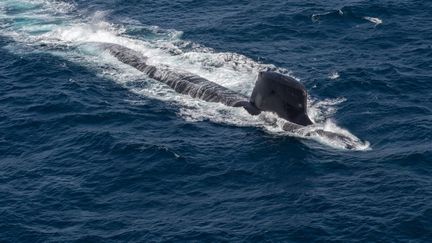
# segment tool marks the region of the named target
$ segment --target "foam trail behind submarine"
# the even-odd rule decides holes
[[[99,43],[99,45],[120,61],[133,67],[142,72],[151,78],[164,83],[179,93],[184,94],[210,102],[219,102],[232,107],[242,107],[248,111],[251,115],[257,115],[264,111],[274,112],[280,117],[287,121],[283,127],[284,130],[291,132],[300,131],[307,126],[313,124],[307,115],[307,93],[303,85],[294,79],[278,73],[270,72],[260,72],[253,91],[250,98],[206,79],[191,73],[172,69],[166,66],[155,66],[147,64],[147,57],[129,48],[116,44]],[[360,140],[340,134],[320,129],[299,132],[305,136],[312,136],[317,135],[333,139],[338,139],[342,141],[347,149],[353,149]]]
[[[249,102],[247,97],[199,76],[183,71],[174,70],[164,66],[155,66],[147,64],[147,58],[139,53],[133,50],[123,46],[115,44],[103,44],[101,45],[120,61],[131,66],[144,73],[151,78],[164,83],[179,93],[189,95],[194,98],[198,98],[210,102],[219,102],[231,107],[243,107],[251,114],[256,115],[261,112]]]

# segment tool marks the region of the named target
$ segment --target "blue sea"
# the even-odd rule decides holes
[[[352,242],[432,242],[432,2],[428,0],[337,1],[287,0],[130,0],[0,0],[0,242]],[[309,90],[308,112],[315,125],[308,129],[322,129],[354,138],[357,144],[348,150],[340,140],[283,131],[280,120],[271,113],[251,117],[246,111],[181,95],[116,59],[96,45],[101,42],[119,44],[147,56],[150,63],[188,71],[248,96],[252,91],[258,72],[269,69],[298,79]]]

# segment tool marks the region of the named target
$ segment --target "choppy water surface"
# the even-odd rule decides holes
[[[432,178],[431,173],[432,71],[432,4],[425,1],[344,1],[319,2],[311,1],[109,1],[0,0],[0,7],[0,183],[0,239],[6,241],[231,241],[316,241],[428,241],[432,236]],[[343,141],[283,132],[280,120],[268,113],[253,118],[245,111],[180,95],[112,57],[98,47],[97,42],[114,43],[129,47],[149,57],[149,62],[155,65],[167,65],[192,72],[246,95],[251,93],[257,73],[262,70],[273,70],[299,79],[309,90],[309,114],[316,123],[314,127],[350,136],[359,140],[353,150],[345,150]]]

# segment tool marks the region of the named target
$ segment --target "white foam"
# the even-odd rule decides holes
[[[21,3],[36,3],[42,6],[38,9],[31,8],[25,14],[28,19],[40,18],[48,20],[46,24],[40,21],[41,25],[33,24],[18,26],[11,25],[6,29],[0,30],[2,35],[9,34],[18,42],[22,42],[28,45],[48,44],[56,47],[50,52],[94,69],[99,75],[113,80],[140,95],[176,104],[179,108],[179,115],[185,119],[192,122],[205,120],[237,126],[250,126],[259,127],[272,134],[311,138],[336,148],[345,148],[343,141],[322,137],[317,133],[313,133],[313,129],[320,129],[345,135],[359,142],[355,148],[364,149],[369,147],[368,143],[363,143],[348,131],[337,126],[331,118],[337,110],[337,105],[346,99],[322,100],[309,99],[309,115],[316,124],[295,134],[282,130],[285,121],[272,114],[265,112],[258,116],[251,116],[243,109],[228,107],[218,103],[205,102],[188,96],[176,93],[165,85],[147,78],[140,72],[131,67],[120,62],[106,52],[98,48],[90,42],[100,42],[120,44],[135,50],[149,57],[149,63],[155,65],[166,65],[191,72],[246,95],[251,94],[258,71],[272,70],[289,75],[290,71],[267,64],[262,64],[240,54],[227,52],[219,53],[210,48],[188,41],[181,40],[182,32],[174,30],[164,30],[154,26],[144,26],[139,23],[134,23],[152,33],[156,38],[145,39],[126,35],[129,26],[115,25],[104,20],[105,12],[98,12],[85,18],[78,14],[74,15],[70,13],[75,11],[74,6],[63,2],[44,0],[17,0]],[[17,4],[15,0],[0,3],[0,8],[8,4]],[[8,19],[12,19],[17,16],[10,16],[2,11],[2,16]],[[59,46],[75,47],[67,48],[63,51],[59,50]],[[45,33],[40,34],[34,32],[42,29]],[[135,82],[141,85],[129,85]]]
[[[316,123],[322,123],[328,120],[329,119],[336,113],[337,109],[336,107],[341,103],[346,101],[346,99],[342,97],[341,98],[331,99],[317,100],[310,98],[308,102],[309,107],[308,112],[308,116]]]
[[[68,13],[74,10],[75,10],[76,5],[75,4],[73,1],[68,1],[50,0],[26,0],[28,1],[23,1],[25,2],[35,4],[40,4],[54,12],[64,14],[64,13]]]
[[[340,76],[338,72],[334,71],[330,73],[329,78],[333,80],[338,79]]]
[[[375,17],[366,17],[368,16],[364,17],[364,19],[370,22],[376,24],[374,25],[379,25],[383,23],[384,22],[380,19]]]

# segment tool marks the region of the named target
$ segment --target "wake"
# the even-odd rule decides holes
[[[337,107],[345,99],[323,100],[316,100],[312,97],[308,102],[308,115],[315,124],[293,132],[284,130],[284,120],[271,113],[264,112],[258,116],[251,116],[246,110],[226,106],[222,104],[202,101],[175,92],[166,86],[151,79],[143,79],[143,74],[113,57],[105,50],[92,43],[99,42],[121,45],[150,58],[146,61],[151,65],[165,65],[192,73],[246,96],[250,96],[257,76],[260,71],[272,71],[290,75],[290,71],[270,64],[262,64],[240,54],[227,52],[223,53],[217,52],[210,48],[182,39],[182,32],[175,30],[166,30],[153,26],[147,26],[135,21],[118,25],[105,21],[104,12],[98,12],[91,16],[85,16],[71,3],[58,1],[40,0],[8,0],[0,2],[0,13],[1,35],[14,39],[17,44],[9,48],[18,53],[21,45],[32,46],[36,52],[42,50],[92,68],[100,75],[128,88],[132,92],[148,97],[176,104],[179,108],[179,115],[189,122],[208,120],[213,122],[242,127],[258,127],[269,133],[279,136],[291,136],[308,139],[312,139],[335,148],[358,150],[369,150],[369,143],[362,141],[345,129],[339,127],[331,117],[336,113]],[[354,142],[349,144],[337,136],[331,137],[322,135],[319,131],[324,131],[349,137]],[[145,30],[145,36],[133,36],[126,34],[133,29]],[[133,86],[126,85],[131,82],[140,82],[146,84]]]

